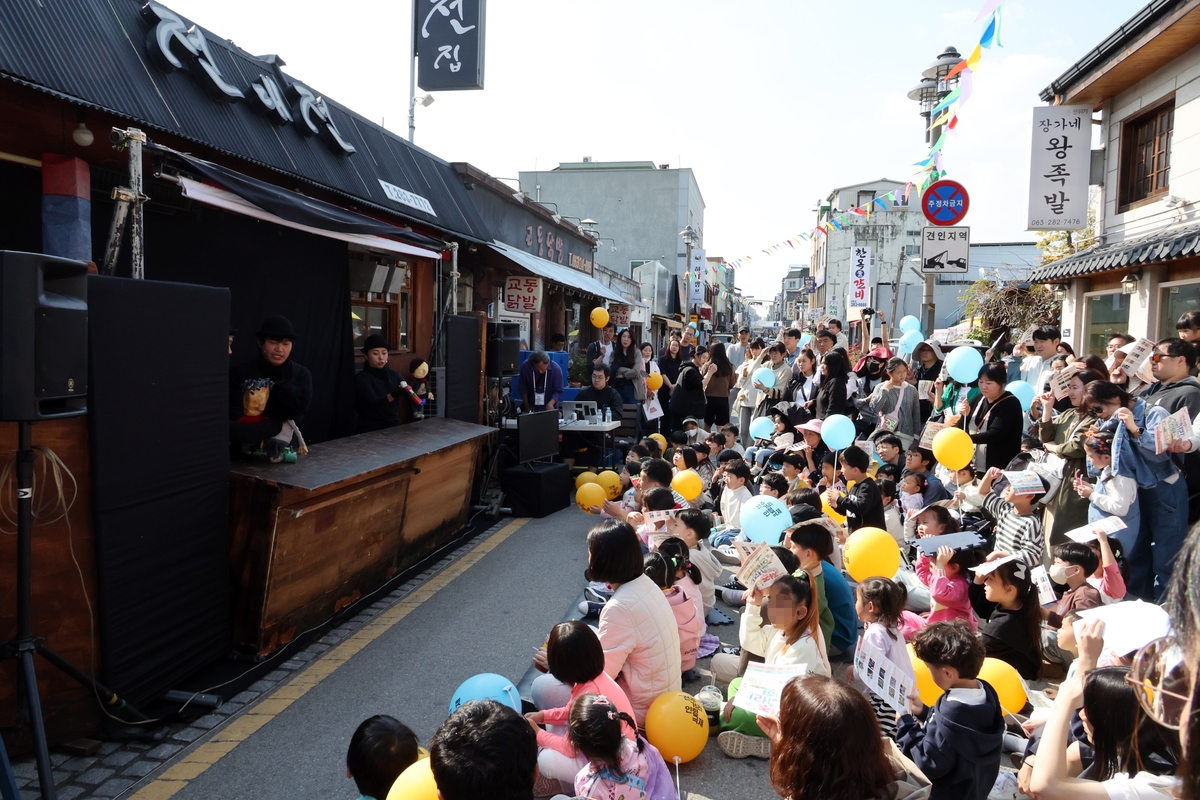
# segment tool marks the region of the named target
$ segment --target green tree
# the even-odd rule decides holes
[[[1087,217],[1087,228],[1079,231],[1038,231],[1037,246],[1041,252],[1041,264],[1046,265],[1091,248],[1098,243],[1098,216],[1100,212],[1099,203],[1099,187],[1090,187]]]
[[[989,280],[978,280],[964,294],[966,316],[973,320],[971,336],[990,345],[1006,328],[1018,333],[1033,324],[1058,324],[1062,305],[1047,285],[1010,282],[998,284]]]

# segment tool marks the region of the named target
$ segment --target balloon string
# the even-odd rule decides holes
[[[683,798],[680,785],[679,768],[681,761],[680,756],[675,756],[673,759],[675,766],[677,790],[677,796],[682,800]]]

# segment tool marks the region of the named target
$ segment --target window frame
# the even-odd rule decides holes
[[[1166,311],[1167,304],[1163,302],[1164,295],[1172,289],[1187,286],[1195,286],[1200,285],[1200,278],[1188,278],[1169,281],[1158,282],[1158,300],[1155,319],[1151,321],[1153,326],[1150,330],[1157,330],[1161,335],[1163,323],[1167,321],[1163,316]],[[1178,319],[1170,320],[1169,336],[1177,336],[1178,334],[1174,326]]]
[[[1124,213],[1156,201],[1169,194],[1172,145],[1174,130],[1175,94],[1173,92],[1148,107],[1140,110],[1120,122],[1120,130],[1119,165],[1117,179],[1118,213]],[[1171,121],[1165,150],[1167,165],[1165,171],[1167,180],[1166,185],[1135,199],[1131,199],[1134,169],[1140,162],[1136,160],[1137,141],[1135,135],[1137,130],[1153,120],[1156,124],[1168,107],[1171,114]]]
[[[380,308],[386,311],[387,317],[383,333],[389,344],[389,355],[413,353],[412,327],[413,319],[413,284],[416,261],[394,259],[393,268],[403,268],[406,273],[405,283],[397,293],[375,292],[349,292],[349,305],[352,313],[355,308]],[[361,355],[357,352],[362,344],[356,339],[354,343],[356,358],[361,360]],[[369,315],[363,322],[368,334],[371,332]]]
[[[1086,351],[1087,345],[1087,340],[1090,335],[1090,329],[1092,322],[1090,311],[1090,301],[1095,298],[1114,295],[1124,295],[1123,290],[1119,287],[1114,289],[1107,289],[1084,292],[1081,299],[1082,323],[1080,331],[1078,350],[1087,354],[1092,354]],[[1132,312],[1132,302],[1126,312]],[[1127,322],[1125,333],[1129,333]],[[1126,297],[1134,297],[1130,295]]]

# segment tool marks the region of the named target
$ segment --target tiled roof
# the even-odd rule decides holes
[[[1031,275],[1032,282],[1055,282],[1083,276],[1165,262],[1177,259],[1200,255],[1200,223],[1173,228],[1142,237],[1094,247],[1082,252],[1033,269]]]

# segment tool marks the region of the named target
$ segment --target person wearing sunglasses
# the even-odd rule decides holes
[[[1141,395],[1149,404],[1165,407],[1171,415],[1186,407],[1190,417],[1194,421],[1200,413],[1200,384],[1194,376],[1198,355],[1193,344],[1181,338],[1169,338],[1159,341],[1150,357],[1152,373],[1158,382],[1150,385]],[[1200,455],[1185,455],[1178,459],[1189,488],[1188,524],[1194,524],[1200,517],[1200,479]]]
[[[1165,407],[1153,405],[1141,398],[1133,398],[1123,389],[1108,381],[1093,381],[1085,388],[1085,404],[1101,419],[1096,430],[1113,432],[1113,472],[1134,479],[1139,487],[1138,498],[1141,515],[1141,529],[1132,552],[1128,554],[1131,575],[1128,587],[1131,594],[1142,599],[1156,602],[1162,599],[1171,575],[1172,563],[1187,534],[1188,484],[1170,452],[1157,453],[1154,429],[1170,415]]]

